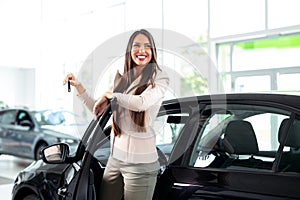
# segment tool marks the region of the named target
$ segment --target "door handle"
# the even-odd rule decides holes
[[[7,133],[8,135],[14,137],[16,135],[14,131],[12,130],[8,130]]]

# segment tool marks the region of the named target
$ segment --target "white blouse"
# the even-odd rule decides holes
[[[122,130],[120,136],[115,136],[112,129],[111,136],[111,156],[126,163],[154,163],[158,158],[156,147],[156,135],[155,131],[152,127],[162,102],[169,83],[169,78],[166,73],[158,70],[158,72],[154,81],[155,85],[154,87],[150,86],[139,95],[133,95],[134,89],[128,93],[113,93],[113,97],[115,97],[119,106],[124,108],[119,113],[118,120],[119,118],[118,125]],[[137,126],[131,118],[129,110],[138,112],[145,111],[146,132],[140,132],[137,130]],[[92,112],[96,100],[90,96],[87,92],[83,92],[79,97]],[[141,77],[138,77],[130,86],[127,91],[128,91],[138,83]]]

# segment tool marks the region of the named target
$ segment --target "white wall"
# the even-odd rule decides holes
[[[27,68],[20,68],[4,67],[0,67],[0,99],[10,106],[21,106],[34,107],[35,101],[35,69]]]

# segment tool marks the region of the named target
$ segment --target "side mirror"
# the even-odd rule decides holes
[[[64,163],[68,157],[69,155],[69,147],[67,144],[63,143],[58,143],[60,144],[55,144],[47,147],[45,148],[41,151],[42,159],[45,163],[55,164]]]

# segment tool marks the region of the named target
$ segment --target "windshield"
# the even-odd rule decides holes
[[[34,110],[33,115],[37,122],[41,125],[57,125],[62,124],[65,120],[62,114],[58,113],[54,113],[50,111],[35,111]]]
[[[42,111],[33,111],[32,113],[37,122],[42,126],[45,125],[52,125],[50,126],[57,125],[63,125],[61,124],[68,125],[74,125],[78,124],[83,125],[87,124],[87,121],[83,118],[71,112],[67,111],[58,111],[44,110]]]

